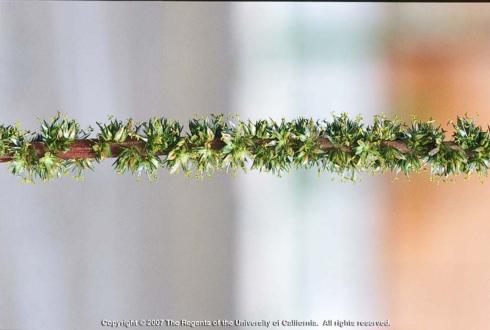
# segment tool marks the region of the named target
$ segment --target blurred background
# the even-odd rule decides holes
[[[160,181],[152,183],[125,175],[117,177],[106,160],[81,183],[68,178],[44,184],[24,185],[0,165],[0,278],[0,329],[43,328],[91,329],[101,327],[100,321],[148,318],[199,319],[311,319],[390,320],[392,329],[486,329],[490,323],[490,208],[487,202],[489,182],[472,179],[440,184],[429,182],[427,173],[397,180],[393,175],[365,176],[357,184],[343,183],[312,171],[295,171],[280,178],[268,174],[253,172],[235,177],[219,174],[199,181],[162,171]],[[330,118],[331,111],[363,115],[368,123],[374,114],[383,113],[409,119],[412,115],[444,123],[466,113],[486,127],[490,120],[490,4],[383,4],[249,3],[23,2],[5,1],[0,3],[0,123],[20,123],[27,129],[37,129],[39,118],[49,118],[59,110],[86,126],[106,120],[108,115],[145,120],[152,116],[164,116],[185,122],[195,114],[238,113],[242,119],[311,117]]]

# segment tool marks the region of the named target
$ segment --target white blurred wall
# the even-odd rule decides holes
[[[355,184],[341,183],[327,174],[318,176],[315,170],[304,171],[294,171],[279,178],[267,174],[255,172],[240,176],[236,189],[238,221],[237,236],[237,312],[239,316],[258,319],[285,319],[316,320],[320,322],[324,319],[388,320],[384,298],[381,244],[384,221],[382,210],[386,198],[383,178],[363,176],[363,180]],[[236,111],[246,118],[279,118],[311,117],[317,119],[331,119],[331,112],[347,112],[353,117],[362,114],[368,123],[373,115],[385,111],[388,97],[385,87],[386,70],[382,39],[384,10],[380,4],[240,3],[233,7],[233,22],[241,64],[234,102]]]

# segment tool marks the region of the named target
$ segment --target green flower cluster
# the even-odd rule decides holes
[[[375,116],[371,124],[366,125],[360,117],[352,119],[345,114],[333,115],[331,121],[300,118],[290,121],[282,120],[278,122],[272,120],[242,121],[217,115],[190,120],[186,134],[181,123],[163,118],[153,118],[146,122],[136,123],[131,120],[122,121],[111,118],[108,123],[97,123],[98,131],[91,139],[93,129],[82,130],[76,121],[57,116],[48,121],[43,121],[38,133],[23,131],[17,126],[0,126],[0,161],[9,162],[10,171],[28,181],[38,179],[47,180],[70,174],[80,177],[84,169],[92,169],[93,161],[99,162],[106,158],[115,158],[113,165],[117,173],[129,172],[138,176],[145,174],[151,179],[156,179],[159,168],[166,168],[172,173],[182,171],[186,174],[209,175],[218,170],[229,172],[252,169],[280,174],[295,168],[312,168],[338,174],[343,178],[353,179],[357,172],[366,171],[374,173],[388,171],[407,175],[429,167],[434,176],[446,178],[458,174],[469,175],[474,173],[485,175],[490,165],[490,134],[467,117],[458,117],[453,126],[452,140],[446,141],[446,131],[433,121],[422,121],[414,119],[408,124],[381,116]],[[83,144],[86,149],[76,151]]]
[[[78,178],[81,176],[83,170],[91,167],[90,159],[62,159],[57,155],[61,152],[69,150],[71,143],[77,139],[85,139],[90,135],[90,131],[86,132],[80,129],[79,124],[72,120],[62,119],[59,115],[49,121],[42,121],[39,133],[34,133],[23,131],[17,126],[8,126],[0,125],[0,158],[6,156],[10,156],[10,169],[13,174],[22,177],[24,181],[31,182],[36,178],[43,180],[47,180],[62,176],[71,173]],[[42,149],[34,147],[34,142],[38,142]]]

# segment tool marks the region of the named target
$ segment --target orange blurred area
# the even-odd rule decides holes
[[[428,181],[427,174],[413,175],[410,181],[400,180],[389,186],[390,192],[386,238],[386,271],[389,280],[388,297],[389,314],[395,329],[488,329],[490,325],[490,242],[490,184],[487,180],[456,178],[454,182],[440,184]],[[414,113],[423,119],[431,117],[443,123],[465,114],[477,119],[478,123],[485,127],[490,123],[490,15],[489,5],[401,5],[398,12],[402,18],[396,30],[404,32],[397,38],[395,32],[390,51],[390,84],[393,107],[404,116]],[[418,33],[411,34],[409,30],[418,24]],[[447,126],[449,139],[452,127]]]

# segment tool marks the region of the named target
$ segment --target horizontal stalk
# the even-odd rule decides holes
[[[62,159],[68,160],[83,159],[96,159],[96,154],[92,147],[98,142],[94,139],[85,139],[81,140],[76,140],[72,143],[67,151],[58,153],[55,155]],[[108,143],[110,147],[111,153],[110,157],[114,158],[118,157],[125,148],[134,147],[140,150],[144,148],[145,142],[141,140],[126,140],[128,141],[117,143]],[[404,154],[410,153],[411,149],[402,141],[394,140],[396,141],[382,141],[381,145],[394,148]],[[35,152],[38,157],[42,157],[48,150],[44,142],[35,141],[30,143]],[[320,148],[325,151],[335,148],[328,138],[319,138]],[[215,150],[220,150],[226,145],[221,139],[217,138],[211,142],[211,147]],[[444,141],[443,143],[455,150],[463,150],[452,141]],[[0,157],[0,163],[12,161],[12,156],[6,155]],[[353,148],[343,147],[341,151],[348,152],[352,151]],[[257,140],[256,143],[259,144],[267,143],[269,141],[261,140]]]

